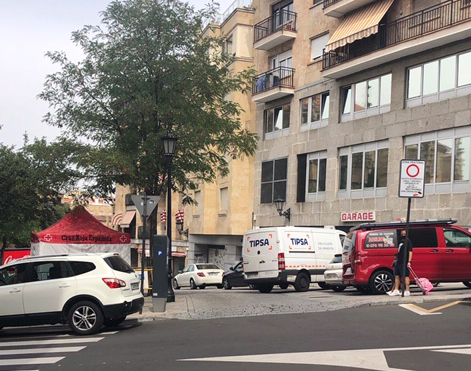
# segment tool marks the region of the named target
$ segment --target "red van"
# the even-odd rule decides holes
[[[445,282],[461,282],[471,289],[471,232],[454,224],[456,219],[428,219],[424,220],[411,221],[409,225],[409,237],[413,244],[412,267],[419,277],[428,278],[432,283]],[[397,252],[400,239],[400,231],[405,228],[405,222],[392,222],[388,223],[365,223],[351,229],[343,241],[343,282],[348,285],[353,285],[359,292],[376,294],[388,292],[392,287],[394,281],[392,263]]]

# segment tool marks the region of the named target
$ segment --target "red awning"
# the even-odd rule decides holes
[[[132,211],[126,211],[126,212],[120,223],[120,226],[123,228],[129,228],[129,226],[132,222],[136,214],[136,211],[134,210],[130,210]]]
[[[182,258],[186,257],[187,254],[183,252],[172,252],[172,257],[177,257]]]

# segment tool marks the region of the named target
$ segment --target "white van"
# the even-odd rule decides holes
[[[293,285],[297,291],[307,291],[311,282],[318,282],[322,288],[324,281],[323,274],[327,265],[335,254],[342,253],[342,241],[346,233],[337,229],[298,227],[272,227],[250,230],[244,234],[242,257],[244,274],[247,283],[256,286],[261,293],[270,293],[274,285],[278,285],[282,288],[287,288],[289,284]]]

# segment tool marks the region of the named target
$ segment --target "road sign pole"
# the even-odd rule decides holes
[[[404,251],[403,252],[403,260],[401,276],[401,281],[402,297],[404,297],[406,272],[408,261],[408,251],[409,229],[410,219],[411,199],[413,199],[409,197],[408,200],[407,212],[406,225],[406,233],[405,242],[403,246]]]
[[[143,198],[143,211],[142,215],[143,225],[142,248],[141,259],[141,292],[144,296],[144,288],[145,260],[145,248],[146,230],[147,208],[147,199],[148,199],[146,194],[144,191]]]

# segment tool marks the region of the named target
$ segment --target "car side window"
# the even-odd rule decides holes
[[[186,266],[182,271],[182,273],[187,273],[189,270],[189,266]]]
[[[194,265],[190,265],[188,271],[191,272],[195,270],[195,269]]]
[[[93,263],[89,262],[77,261],[70,261],[69,263],[74,275],[79,275],[84,274],[88,272],[93,271],[96,267]]]
[[[11,265],[0,270],[0,285],[9,285],[23,283],[25,282],[26,270],[27,264],[19,264],[15,265]]]
[[[68,277],[72,275],[70,271],[67,269],[67,265],[64,262],[56,261],[40,262],[33,263],[31,274],[29,281],[43,281],[62,278]]]
[[[426,247],[424,248],[433,247],[438,247],[438,243],[437,236],[435,228],[419,228],[415,229],[413,228],[409,230],[409,238],[412,242],[413,248],[417,248]]]
[[[461,231],[453,229],[444,229],[444,233],[446,245],[448,247],[468,247],[468,249],[471,245],[471,236]]]

